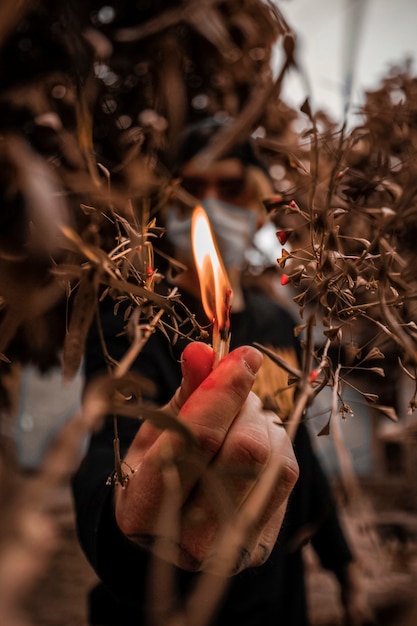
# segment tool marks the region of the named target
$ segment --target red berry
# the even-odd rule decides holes
[[[289,279],[288,275],[284,274],[282,274],[281,277],[280,282],[281,280],[281,285],[287,285],[289,281]]]
[[[276,232],[276,235],[281,245],[284,245],[286,242],[288,238],[288,235],[286,231],[285,230],[281,230]]]
[[[311,371],[309,375],[309,379],[310,383],[314,383],[317,379],[318,375],[318,371],[315,369]]]

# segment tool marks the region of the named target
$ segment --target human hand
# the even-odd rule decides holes
[[[262,354],[252,347],[241,347],[230,353],[213,369],[213,351],[203,343],[192,343],[184,350],[182,368],[183,382],[166,409],[180,416],[193,433],[198,443],[198,455],[193,459],[186,453],[184,440],[171,431],[159,431],[147,421],[143,424],[128,451],[125,460],[135,471],[125,489],[117,489],[115,496],[115,516],[120,529],[133,541],[157,551],[159,555],[184,569],[202,570],[209,559],[214,560],[212,551],[225,511],[225,501],[220,497],[211,497],[210,491],[222,489],[227,494],[230,512],[234,513],[240,508],[262,472],[269,463],[280,464],[280,472],[267,504],[241,553],[244,557],[236,565],[234,571],[263,563],[269,555],[280,529],[285,511],[288,497],[298,477],[298,468],[291,442],[284,429],[276,425],[277,418],[274,413],[263,410],[259,398],[250,392],[255,376],[262,362]],[[159,541],[158,525],[165,499],[173,497],[174,490],[178,499],[178,535],[174,541]],[[171,493],[166,487],[167,473],[164,469],[168,452],[175,463],[177,481],[170,485]],[[217,482],[210,485],[208,474],[217,477]]]

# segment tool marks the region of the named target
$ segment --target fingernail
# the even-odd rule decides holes
[[[261,352],[254,348],[248,348],[244,356],[244,361],[250,372],[254,375],[257,373],[261,366],[263,361],[263,356]]]

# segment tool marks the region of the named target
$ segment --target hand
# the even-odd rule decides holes
[[[115,497],[115,515],[120,528],[130,539],[157,551],[159,555],[184,569],[195,570],[204,569],[209,559],[213,560],[213,546],[220,530],[221,519],[235,513],[243,503],[262,472],[269,463],[280,464],[280,472],[267,504],[241,553],[244,557],[237,561],[234,571],[263,563],[269,555],[280,529],[289,495],[298,477],[298,468],[291,442],[284,429],[276,424],[278,420],[274,413],[263,410],[259,398],[250,392],[255,376],[262,362],[262,354],[252,347],[241,347],[230,353],[213,370],[213,351],[203,343],[191,343],[184,352],[182,368],[183,382],[167,408],[181,418],[193,432],[198,443],[198,454],[192,458],[186,453],[184,441],[176,434],[166,431],[161,432],[147,422],[140,428],[125,458],[126,462],[136,470],[125,489],[117,489]],[[160,541],[158,526],[164,501],[178,497],[178,533],[174,548],[169,541]],[[175,463],[177,482],[171,480],[170,489],[166,489],[167,478],[173,474],[164,470],[168,452]],[[227,503],[221,493],[222,489],[228,498]],[[175,533],[171,527],[171,543]],[[175,516],[170,516],[175,527]]]

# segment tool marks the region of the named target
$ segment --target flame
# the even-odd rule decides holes
[[[218,329],[221,334],[227,334],[230,326],[229,315],[232,292],[228,277],[214,239],[206,212],[198,205],[193,211],[191,231],[193,255],[199,279],[202,303],[207,316],[214,324],[214,329]]]

